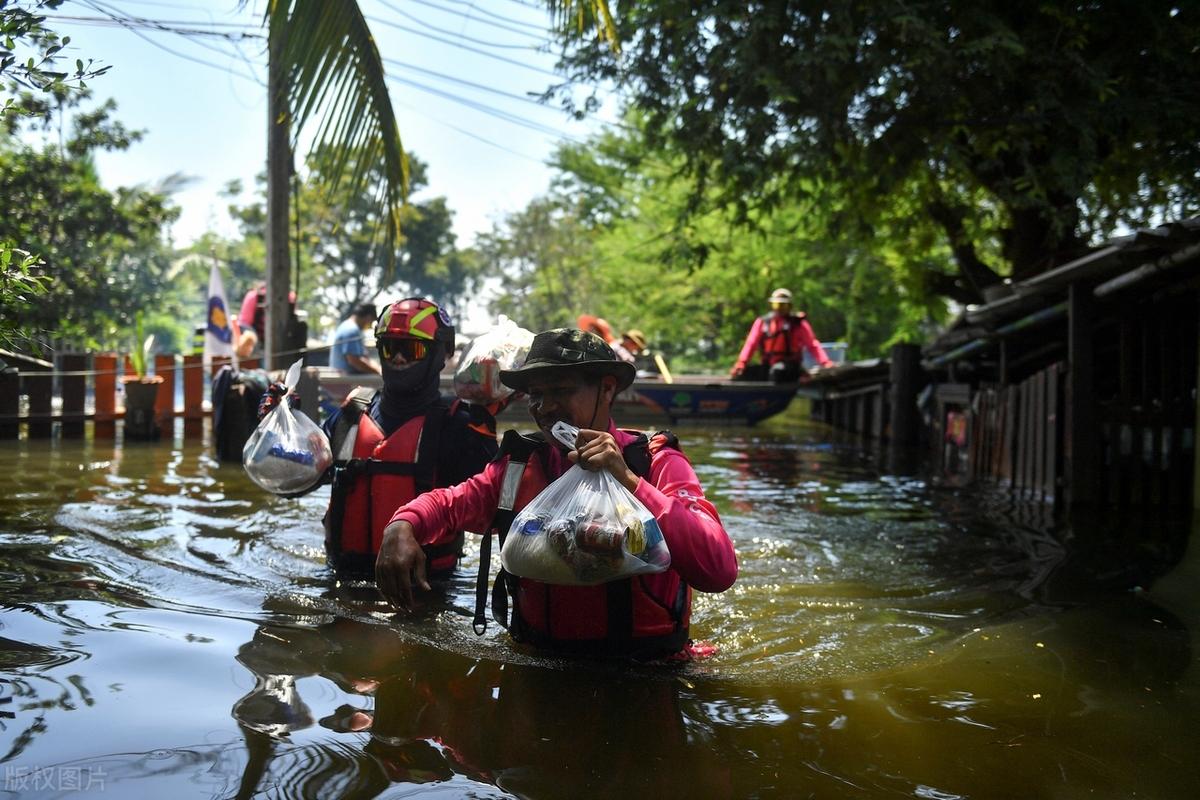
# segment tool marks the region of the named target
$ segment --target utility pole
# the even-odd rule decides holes
[[[285,348],[290,272],[288,238],[289,209],[292,162],[290,143],[291,122],[288,110],[288,76],[284,73],[282,53],[286,45],[287,26],[269,25],[267,187],[267,220],[265,240],[267,257],[264,359],[264,367],[270,371],[285,368],[286,357],[279,355]]]

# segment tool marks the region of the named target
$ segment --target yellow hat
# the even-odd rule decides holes
[[[624,333],[624,336],[630,340],[641,350],[645,350],[647,346],[647,340],[644,334],[640,330],[634,329],[630,329]]]

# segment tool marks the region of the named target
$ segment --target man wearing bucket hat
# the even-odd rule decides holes
[[[427,493],[400,508],[387,528],[376,564],[376,583],[387,600],[404,611],[414,607],[414,588],[427,589],[424,547],[435,546],[458,530],[484,531],[475,626],[482,633],[491,532],[504,536],[515,514],[574,463],[590,470],[607,470],[655,516],[671,554],[671,566],[663,572],[587,586],[554,585],[501,573],[492,592],[492,615],[509,629],[516,640],[559,652],[603,654],[644,659],[688,653],[691,591],[721,592],[733,584],[737,573],[736,554],[714,506],[705,497],[695,473],[673,436],[661,433],[649,439],[617,428],[609,416],[613,398],[634,381],[635,367],[618,359],[600,336],[565,327],[537,334],[523,367],[501,372],[501,382],[527,395],[530,414],[544,436],[522,437],[512,430],[505,434],[499,457],[477,475],[456,486]],[[580,428],[574,449],[568,450],[547,434],[559,420]],[[508,597],[514,606],[509,620]]]
[[[795,382],[805,373],[802,364],[803,351],[807,350],[821,367],[834,366],[816,338],[804,312],[792,313],[792,294],[787,288],[778,288],[769,296],[770,313],[755,320],[735,364],[730,372],[732,378],[742,380],[770,380],[777,383]],[[761,363],[752,365],[748,364],[756,351],[761,353]]]

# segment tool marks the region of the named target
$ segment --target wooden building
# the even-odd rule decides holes
[[[941,336],[919,348],[900,346],[891,359],[843,368],[817,376],[807,390],[814,398],[814,414],[836,426],[881,438],[927,445],[938,470],[970,480],[996,481],[1027,497],[1072,506],[1197,507],[1197,375],[1200,362],[1200,217],[1116,238],[1091,254],[1009,287],[1003,295],[982,306],[968,307]]]

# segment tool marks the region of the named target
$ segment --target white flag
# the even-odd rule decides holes
[[[234,357],[234,328],[236,323],[229,317],[223,284],[217,263],[214,259],[210,273],[203,358],[206,363],[214,357]]]

